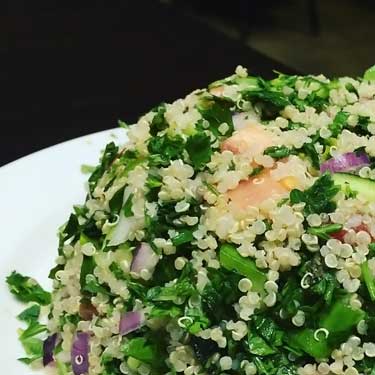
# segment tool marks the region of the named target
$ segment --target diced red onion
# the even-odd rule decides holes
[[[76,334],[71,351],[71,362],[74,375],[80,375],[87,374],[89,369],[89,335],[86,333],[80,332]]]
[[[130,311],[132,312],[127,312],[121,317],[119,330],[121,335],[127,335],[127,334],[136,330],[140,328],[143,320],[144,320],[144,316],[142,312],[140,311]]]
[[[320,169],[321,172],[330,171],[331,173],[340,172],[345,172],[353,170],[370,164],[370,160],[366,153],[362,152],[349,152],[338,156],[334,158],[332,158],[321,164]]]
[[[43,343],[43,366],[46,366],[50,363],[54,361],[53,352],[56,346],[57,340],[57,333],[55,333],[47,338]]]
[[[159,258],[148,243],[142,242],[135,250],[130,269],[132,272],[139,273],[144,270],[152,271],[155,267],[158,262]]]

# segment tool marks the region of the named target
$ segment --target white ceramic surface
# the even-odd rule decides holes
[[[120,144],[125,142],[126,138],[124,129],[114,129],[78,138],[40,151],[6,165],[0,169],[0,333],[0,374],[15,375],[30,375],[34,373],[26,366],[16,360],[24,354],[21,346],[18,342],[16,330],[23,325],[15,318],[24,308],[10,294],[5,283],[5,278],[13,269],[35,278],[45,287],[49,289],[51,284],[47,277],[57,255],[57,228],[66,221],[74,204],[81,204],[85,197],[85,181],[88,175],[83,175],[80,169],[82,164],[96,165],[102,149],[112,140]]]

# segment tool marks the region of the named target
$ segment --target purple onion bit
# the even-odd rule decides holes
[[[140,311],[130,311],[132,312],[127,312],[121,317],[119,331],[122,336],[123,334],[123,336],[140,328],[144,317],[142,312]]]
[[[89,335],[86,333],[81,332],[77,333],[71,349],[71,362],[74,375],[80,375],[87,374],[89,369]]]
[[[43,366],[45,367],[50,363],[54,361],[53,352],[56,346],[57,340],[57,333],[55,333],[47,338],[43,343]]]
[[[334,158],[332,158],[321,164],[320,169],[321,173],[328,171],[332,173],[341,172],[346,172],[351,171],[370,164],[369,158],[367,154],[363,152],[349,152],[338,156]]]
[[[130,268],[132,272],[139,273],[144,269],[152,272],[159,260],[159,258],[148,243],[143,242],[134,250],[134,254]]]

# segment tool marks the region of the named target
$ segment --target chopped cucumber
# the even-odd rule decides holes
[[[369,201],[375,201],[375,181],[365,178],[359,177],[359,176],[347,173],[337,173],[333,174],[334,184],[341,186],[342,190],[348,187],[353,191],[358,193]]]

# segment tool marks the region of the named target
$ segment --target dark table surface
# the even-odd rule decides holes
[[[238,63],[248,67],[251,72],[268,77],[272,76],[272,70],[294,73],[291,69],[264,56],[255,51],[212,30],[208,26],[177,9],[152,1],[130,1],[92,2],[80,7],[66,3],[64,8],[51,5],[37,9],[18,0],[11,8],[0,13],[0,84],[2,95],[0,115],[1,130],[0,143],[0,166],[32,152],[77,136],[115,127],[119,118],[132,123],[140,115],[162,101],[170,101],[183,96],[196,88],[204,87],[210,82],[232,73]]]

